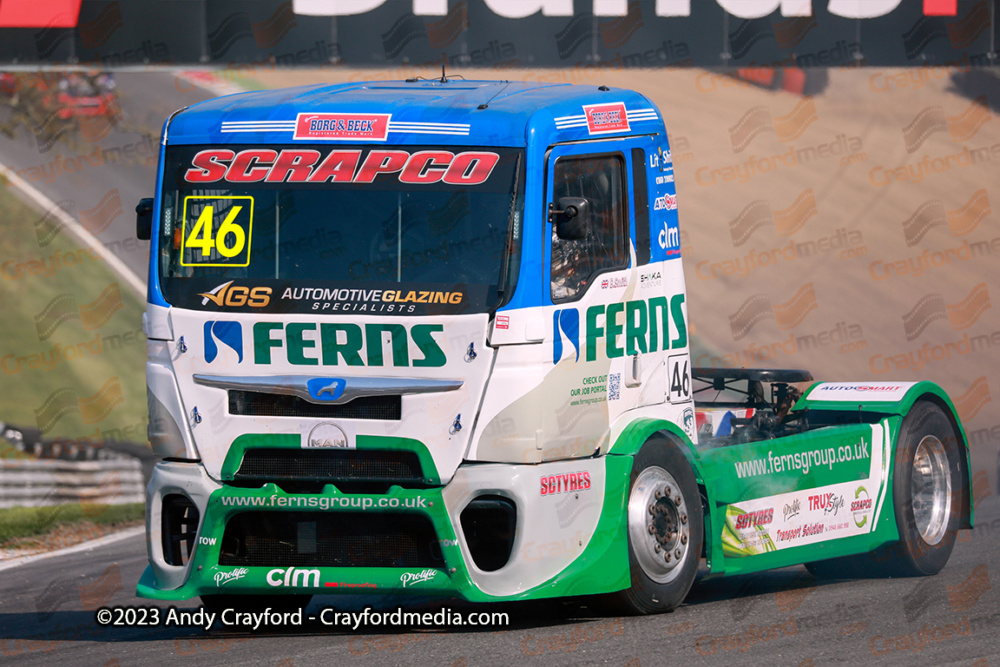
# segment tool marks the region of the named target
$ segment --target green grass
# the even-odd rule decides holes
[[[51,224],[39,225],[43,216],[16,198],[8,188],[0,186],[0,306],[3,312],[0,324],[0,421],[22,426],[43,427],[45,437],[87,438],[94,442],[114,431],[117,439],[144,442],[146,418],[145,383],[145,339],[140,331],[144,303],[123,283],[119,284],[122,305],[106,319],[78,310],[97,301],[109,286],[119,281],[103,262],[80,248],[66,230],[46,239],[44,233]],[[55,304],[57,310],[73,316],[39,334],[36,318],[59,296],[63,299]],[[113,377],[118,379],[120,393],[112,389],[88,403]],[[71,390],[56,395],[58,409],[40,410],[54,393],[66,389]],[[53,354],[54,349],[71,351]],[[116,303],[113,297],[104,303]],[[58,320],[48,319],[50,325]]]
[[[6,546],[12,540],[47,534],[54,529],[87,522],[100,525],[107,525],[141,521],[145,515],[145,503],[134,503],[114,505],[91,505],[75,503],[42,507],[19,507],[0,509],[0,547]]]

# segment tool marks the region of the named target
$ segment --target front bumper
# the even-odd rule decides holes
[[[138,583],[138,596],[163,600],[185,600],[205,594],[392,594],[455,597],[477,602],[593,594],[621,590],[630,584],[625,526],[625,501],[632,459],[626,456],[606,456],[535,465],[479,464],[461,466],[446,486],[427,489],[406,489],[395,485],[384,494],[345,494],[330,483],[317,494],[290,494],[271,483],[252,490],[223,484],[210,478],[200,464],[167,462],[157,465],[147,495],[147,542],[150,564]],[[412,514],[423,516],[430,522],[443,561],[440,567],[299,567],[287,562],[248,567],[220,565],[225,527],[234,516],[250,511],[314,513],[318,516],[332,512]],[[462,527],[461,514],[471,501],[482,495],[502,496],[517,507],[517,523],[509,560],[499,569],[488,573],[477,567]],[[200,518],[193,553],[184,565],[171,565],[164,559],[162,510],[164,496],[182,494],[197,507]],[[566,480],[582,480],[586,472],[587,489],[576,483],[563,490]]]

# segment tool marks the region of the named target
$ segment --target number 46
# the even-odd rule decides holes
[[[684,402],[690,399],[691,381],[689,371],[689,355],[675,355],[668,358],[669,382],[669,399],[671,403]]]
[[[232,258],[242,252],[246,244],[246,233],[243,228],[233,222],[244,206],[232,206],[219,228],[218,233],[213,236],[214,207],[209,205],[204,208],[186,241],[186,246],[190,248],[201,248],[201,254],[203,258],[210,256],[213,249],[226,258]],[[226,244],[226,239],[231,233],[236,238],[231,246]]]

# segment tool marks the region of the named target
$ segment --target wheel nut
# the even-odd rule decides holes
[[[654,497],[659,500],[662,496],[661,492],[658,490],[657,489],[654,493]]]
[[[648,510],[651,515],[656,513],[656,508],[654,504],[650,504],[648,508]]]
[[[681,544],[687,544],[688,539],[686,534],[682,534],[680,540]]]
[[[648,525],[648,531],[651,535],[655,533],[655,528],[653,524],[652,523]]]
[[[680,519],[682,524],[686,524],[688,520],[688,518],[687,514],[681,514]]]
[[[664,556],[665,562],[669,563],[670,561],[671,563],[671,555],[669,552],[665,552]]]
[[[665,486],[663,493],[668,497],[672,495],[672,491],[671,487],[667,486]]]
[[[662,549],[659,543],[655,543],[657,544],[654,544],[654,550],[656,553],[660,553]]]
[[[682,552],[679,548],[675,550],[674,554],[676,557],[676,558],[680,559],[682,555]]]
[[[682,499],[680,495],[677,495],[674,499],[674,503],[678,506],[680,506],[682,502]]]

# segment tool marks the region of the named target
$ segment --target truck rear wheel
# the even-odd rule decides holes
[[[967,479],[958,438],[949,420],[940,407],[930,402],[922,401],[916,403],[903,420],[894,458],[892,489],[895,517],[900,536],[899,542],[879,549],[872,553],[807,564],[807,569],[820,578],[847,578],[869,576],[926,576],[938,573],[946,564],[953,549],[961,517],[962,503],[967,491]]]
[[[698,570],[704,533],[703,512],[697,485],[691,466],[677,444],[663,437],[654,437],[643,445],[633,462],[627,508],[627,531],[631,579],[631,587],[611,595],[608,600],[616,609],[628,614],[646,614],[672,611],[683,601],[690,589]]]

